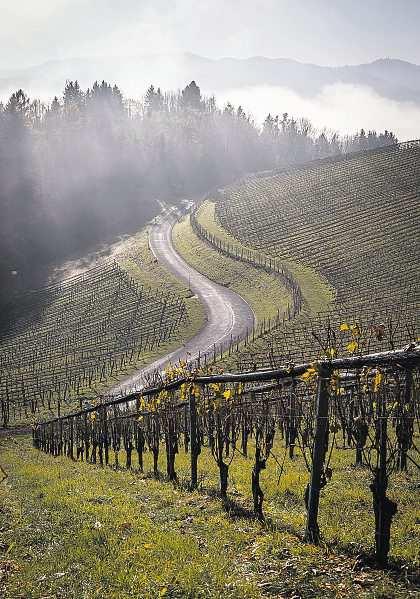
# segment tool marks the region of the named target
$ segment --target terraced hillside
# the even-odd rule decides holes
[[[337,290],[337,300],[353,303],[387,296],[387,302],[398,301],[402,289],[416,285],[420,272],[418,231],[420,212],[420,142],[410,142],[379,150],[319,162],[302,168],[271,176],[251,178],[225,189],[216,212],[222,225],[238,239],[273,256],[303,263],[321,272]]]
[[[322,275],[336,291],[335,301],[314,312],[307,302],[298,318],[261,339],[245,352],[234,365],[244,369],[314,358],[325,352],[352,353],[392,349],[416,339],[418,335],[418,278],[420,273],[419,228],[420,204],[420,142],[409,142],[388,148],[308,164],[300,169],[249,178],[223,190],[216,204],[216,217],[229,236],[245,247],[254,248],[268,257],[274,257],[299,274],[298,268],[302,265]],[[352,330],[339,331],[342,323],[358,326]]]
[[[115,376],[137,363],[141,357],[148,357],[161,345],[173,337],[186,315],[185,301],[165,288],[150,289],[138,283],[114,261],[105,261],[79,275],[73,276],[47,288],[35,291],[20,298],[15,309],[27,315],[24,319],[13,319],[13,313],[9,314],[12,322],[0,341],[0,415],[4,424],[15,418],[19,420],[41,410],[53,413],[61,403],[61,410],[75,398],[108,381],[115,380]]]

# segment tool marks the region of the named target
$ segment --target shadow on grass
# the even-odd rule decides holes
[[[268,532],[286,533],[294,537],[301,542],[306,544],[303,531],[298,530],[293,526],[283,521],[275,520],[269,517],[259,517],[255,512],[232,497],[232,493],[225,498],[221,497],[219,489],[215,486],[206,486],[204,475],[199,481],[198,487],[193,491],[199,495],[219,501],[228,518],[233,521],[244,520],[259,522],[262,529]],[[354,546],[334,540],[330,541],[321,537],[320,547],[326,553],[341,554],[354,560],[353,571],[357,572],[367,570],[380,570],[376,561],[373,551],[367,551],[358,546]],[[395,581],[415,586],[420,585],[420,577],[419,570],[415,566],[390,557],[387,567],[381,569],[391,575]],[[154,480],[165,483],[169,483],[175,488],[184,492],[192,492],[189,477],[181,476],[175,481],[171,481],[165,472],[159,471],[155,473],[152,469],[142,473],[138,468],[132,468],[128,470],[122,465],[117,468],[109,463],[109,468],[128,472],[143,479]]]
[[[231,520],[243,519],[252,520],[259,520],[258,516],[252,511],[239,503],[230,497],[221,498],[223,508]],[[218,494],[218,495],[220,499],[220,494]]]

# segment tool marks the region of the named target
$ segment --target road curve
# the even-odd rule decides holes
[[[170,215],[161,218],[158,224],[152,226],[149,235],[150,248],[159,263],[178,278],[189,284],[191,291],[197,296],[204,306],[206,315],[206,322],[199,332],[182,346],[156,360],[144,368],[131,375],[110,390],[111,394],[118,394],[141,388],[145,375],[161,370],[170,362],[174,364],[181,360],[190,361],[213,350],[214,344],[228,343],[231,337],[243,338],[247,330],[251,330],[255,320],[255,316],[249,304],[240,296],[229,289],[210,280],[190,266],[177,252],[172,243],[172,228],[175,221]]]

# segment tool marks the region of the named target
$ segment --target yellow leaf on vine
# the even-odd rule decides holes
[[[357,342],[354,340],[347,344],[346,348],[350,353],[354,353],[358,350],[359,346]]]
[[[180,387],[180,398],[183,402],[186,398],[187,390],[187,385],[186,383],[182,383]]]
[[[213,383],[209,385],[210,389],[216,394],[219,394],[221,391],[222,387],[221,383]]]
[[[379,389],[381,385],[383,379],[383,375],[381,371],[378,369],[373,380],[373,392],[375,392],[376,393]]]
[[[302,381],[308,382],[314,379],[317,375],[317,370],[313,367],[309,367],[300,377]]]
[[[332,348],[327,348],[325,352],[327,358],[329,359],[333,359],[336,355],[336,353],[337,353],[335,348],[331,347]]]

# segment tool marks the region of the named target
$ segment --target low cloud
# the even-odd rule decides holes
[[[392,130],[400,140],[420,138],[420,104],[394,101],[380,96],[367,87],[344,84],[334,84],[323,89],[321,93],[311,98],[305,98],[286,88],[274,86],[261,86],[226,90],[218,94],[219,103],[232,102],[235,106],[242,105],[246,111],[250,112],[258,123],[262,123],[268,113],[281,115],[286,112],[296,117],[308,117],[317,129],[325,128],[343,133],[352,133],[363,128],[381,131],[385,129]]]

